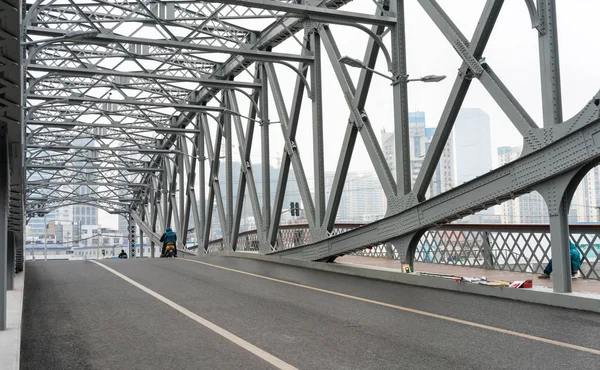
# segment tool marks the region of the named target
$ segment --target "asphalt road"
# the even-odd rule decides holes
[[[201,320],[205,319],[285,363],[300,369],[595,369],[600,369],[600,355],[586,352],[585,347],[600,351],[600,315],[518,302],[391,283],[258,261],[223,257],[208,257],[199,261],[233,270],[177,259],[106,260],[104,264],[153,292],[154,296],[90,261],[28,263],[26,273],[21,360],[21,369],[276,369],[254,350],[248,350],[203,325]],[[522,338],[510,332],[522,333],[542,339]],[[160,299],[170,299],[171,307]],[[441,315],[434,318],[423,313]],[[491,327],[511,332],[494,331]]]

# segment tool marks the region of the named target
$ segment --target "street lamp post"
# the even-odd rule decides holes
[[[368,67],[361,61],[357,59],[348,56],[344,56],[339,59],[339,62],[348,65],[348,66],[368,70],[387,79],[391,80],[393,84],[399,82],[397,78],[394,78]],[[444,75],[428,75],[418,78],[409,79],[407,74],[406,76],[400,76],[400,78],[406,78],[405,82],[418,81],[428,83],[435,82],[439,82],[445,79],[447,77]]]

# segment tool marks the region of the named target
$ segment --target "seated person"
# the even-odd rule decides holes
[[[575,277],[581,265],[581,256],[577,248],[574,243],[570,242],[570,251],[571,269],[572,277]],[[549,262],[544,270],[543,274],[538,277],[541,279],[549,279],[552,272],[552,258]]]
[[[127,259],[128,258],[126,252],[122,249],[119,255],[118,254],[118,258],[125,259]]]
[[[161,254],[161,256],[164,256],[166,251],[166,247],[168,243],[173,243],[174,249],[174,257],[177,257],[177,249],[176,245],[177,237],[176,233],[169,227],[167,227],[165,233],[161,236],[160,241],[163,242],[163,246]]]

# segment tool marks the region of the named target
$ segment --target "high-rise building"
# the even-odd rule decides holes
[[[514,199],[505,202],[501,204],[501,223],[520,223],[520,214],[518,202],[518,199]],[[512,147],[504,146],[497,149],[498,159],[498,166],[501,166],[513,161],[519,157],[522,148],[516,147]]]
[[[337,222],[371,222],[383,218],[386,210],[386,206],[385,199],[381,185],[375,173],[358,173],[348,173],[344,186],[344,190],[340,202],[337,218]]]
[[[429,148],[435,132],[435,128],[425,127],[425,112],[409,112],[409,135],[410,149],[411,179],[414,184],[423,163],[426,152]],[[455,186],[454,165],[455,167],[454,154],[453,135],[450,135],[437,166],[427,193],[427,197],[435,196],[450,189]],[[381,143],[385,158],[394,176],[396,175],[395,144],[394,132],[382,132],[381,137]]]
[[[453,188],[455,185],[455,170],[454,149],[453,140],[454,142],[453,134],[451,134],[448,139],[433,176],[429,189],[429,196],[434,196]],[[425,150],[427,151],[433,138],[435,132],[435,128],[425,128]],[[420,160],[421,165],[424,158],[424,153]]]
[[[98,225],[98,210],[95,206],[91,206],[82,204],[73,205],[73,221],[76,221],[82,225]],[[87,151],[83,150],[77,155],[73,159],[76,165],[83,166],[89,164],[88,160],[92,158],[97,153],[92,150]],[[92,148],[97,146],[97,142],[92,138],[79,138],[74,140],[73,141],[73,145],[80,146],[84,146]],[[75,193],[80,196],[83,197],[92,193],[94,189],[92,187],[85,185],[76,186]],[[85,169],[81,169],[81,176],[93,176],[92,172]],[[102,128],[97,128],[95,134],[100,135]]]
[[[490,120],[489,115],[479,108],[461,108],[455,122],[453,130],[455,136],[456,174],[457,185],[467,182],[492,170],[492,154],[491,143]]]

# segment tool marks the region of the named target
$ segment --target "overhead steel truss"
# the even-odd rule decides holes
[[[156,244],[159,232],[171,224],[184,239],[191,223],[201,249],[206,250],[214,224],[218,223],[226,249],[235,249],[245,204],[249,204],[255,221],[261,252],[314,260],[329,260],[375,243],[390,242],[389,253],[411,264],[417,240],[430,227],[446,223],[536,189],[545,197],[550,211],[556,291],[570,291],[566,218],[572,190],[583,173],[600,159],[599,118],[600,92],[575,117],[565,121],[562,117],[555,0],[526,0],[533,27],[539,38],[543,123],[536,123],[482,57],[504,0],[487,0],[472,38],[465,37],[436,0],[410,0],[417,1],[463,60],[416,182],[412,184],[409,149],[405,16],[403,0],[368,1],[369,14],[340,9],[351,0],[140,1],[40,0],[28,3],[23,25],[23,115],[11,118],[25,123],[27,216],[38,215],[69,204],[89,204],[126,217]],[[525,148],[520,159],[438,196],[426,199],[426,193],[469,87],[476,78],[484,87],[524,138]],[[361,136],[387,200],[387,218],[336,236],[332,233],[356,141]],[[365,107],[376,62],[382,56],[390,72],[396,154],[395,174],[388,166]],[[323,118],[323,96],[331,88],[342,89],[348,109],[348,120],[330,194],[325,193]],[[306,246],[280,251],[276,240],[291,170],[295,178],[310,229],[311,241]],[[357,28],[370,37],[363,55],[364,66],[356,83],[344,63],[330,25]],[[284,144],[278,179],[270,179],[272,124],[279,125]],[[299,129],[308,123],[312,130],[312,147],[300,148],[296,138]],[[323,63],[331,63],[338,85],[331,87],[322,84]],[[312,176],[307,175],[299,150],[313,151]],[[283,74],[296,80],[289,100],[281,82]],[[302,105],[310,104],[311,122],[299,122]],[[233,161],[241,163],[237,190],[233,186]],[[251,155],[253,145],[260,145],[260,161]],[[285,53],[276,47],[287,41]]]

